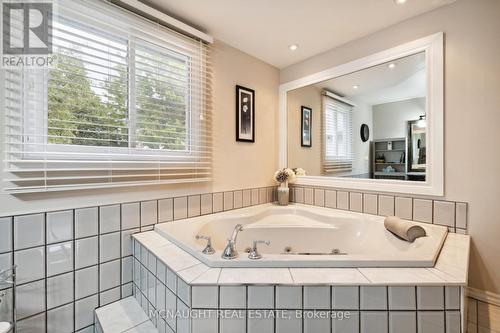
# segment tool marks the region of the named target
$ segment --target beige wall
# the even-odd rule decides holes
[[[281,82],[286,82],[337,65],[425,36],[441,31],[445,34],[445,198],[449,200],[465,201],[469,203],[470,234],[473,240],[470,270],[470,285],[477,288],[500,293],[500,262],[498,256],[500,252],[500,139],[498,128],[500,121],[500,0],[459,0],[453,4],[409,20],[284,69],[281,72]]]
[[[212,58],[214,69],[213,95],[214,99],[213,131],[214,153],[214,182],[209,184],[202,184],[137,187],[103,190],[68,191],[57,193],[44,193],[13,196],[0,192],[0,215],[5,215],[91,206],[112,203],[153,199],[197,193],[273,185],[272,176],[277,166],[277,138],[275,132],[277,120],[279,72],[276,68],[220,42],[216,42],[213,46]],[[235,84],[243,85],[256,90],[256,143],[235,143]],[[0,159],[4,156],[2,152],[4,145],[0,144]]]
[[[303,168],[308,175],[321,175],[321,114],[322,104],[321,89],[314,86],[310,86],[292,91],[287,94],[288,120],[288,166],[293,168],[298,167]],[[312,111],[312,147],[301,147],[301,106],[311,107]]]

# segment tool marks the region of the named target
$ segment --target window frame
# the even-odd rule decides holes
[[[191,78],[193,72],[192,57],[188,52],[179,47],[174,47],[171,36],[159,30],[152,31],[151,27],[131,27],[118,20],[112,19],[117,25],[110,33],[121,34],[125,33],[121,29],[127,29],[133,33],[128,32],[125,38],[127,42],[127,72],[128,76],[127,89],[127,125],[129,136],[128,147],[113,147],[48,143],[48,73],[49,69],[38,72],[43,74],[45,103],[42,108],[44,113],[43,120],[43,126],[38,126],[31,124],[29,114],[34,111],[23,108],[22,112],[24,120],[22,129],[24,141],[32,141],[33,145],[23,145],[22,159],[29,160],[76,160],[80,161],[91,160],[110,160],[109,155],[113,154],[112,159],[119,161],[149,161],[168,160],[174,158],[195,156],[201,152],[193,151],[193,143],[201,140],[193,129],[197,125],[193,123],[193,84]],[[139,148],[130,146],[134,141],[133,133],[137,127],[133,120],[137,114],[135,99],[137,95],[135,88],[135,76],[136,66],[134,45],[139,41],[163,49],[169,53],[175,53],[182,57],[188,68],[186,72],[187,84],[187,91],[185,112],[186,118],[186,143],[184,149],[155,149]],[[87,9],[75,3],[66,8],[58,7],[58,14],[68,20],[81,20],[88,25],[92,24],[96,29],[103,31],[109,31],[109,25],[99,24],[99,17],[104,18],[109,22],[109,16],[105,16],[104,12],[110,10],[103,7],[98,16],[91,19],[87,16],[95,14],[96,9]],[[26,89],[26,74],[23,70],[22,90]],[[37,149],[43,146],[45,151],[41,152]],[[169,46],[162,45],[162,41],[166,42]]]
[[[353,143],[352,136],[352,130],[349,134],[349,124],[351,121],[351,129],[352,127],[352,110],[344,109],[346,110],[342,110],[332,107],[328,106],[334,103],[328,101],[332,97],[324,96],[325,114],[324,118],[325,138],[322,138],[325,140],[324,147],[324,157],[327,162],[333,161],[340,162],[352,162],[352,148]],[[338,129],[338,114],[340,113],[344,114],[346,119],[345,124],[343,130],[344,134],[343,137],[345,141],[344,147],[346,152],[346,155],[339,155],[339,143],[334,144],[336,152],[333,156],[328,154],[328,142],[327,138],[329,134],[327,130],[327,120],[326,122],[328,112],[336,113],[335,114],[336,119],[335,124],[335,131],[339,130]]]

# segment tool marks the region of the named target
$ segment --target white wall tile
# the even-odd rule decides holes
[[[249,315],[248,322],[248,333],[274,333],[274,319],[271,314],[265,310],[261,310],[260,313],[262,313],[263,318],[256,318],[256,316],[250,317]]]
[[[417,306],[419,310],[444,310],[444,292],[443,287],[417,287]]]
[[[394,216],[395,214],[395,203],[394,198],[393,196],[379,195],[378,198],[378,214],[384,216]]]
[[[110,206],[101,206],[99,209],[100,218],[99,219],[100,226],[99,233],[106,233],[118,231],[120,230],[120,205],[112,205]]]
[[[175,293],[177,289],[177,277],[175,273],[170,269],[167,266],[166,272],[166,276],[167,282],[166,280],[166,285],[169,289]]]
[[[49,309],[54,308],[73,301],[74,299],[73,291],[74,291],[73,285],[74,281],[73,276],[73,272],[68,273],[49,278],[47,280],[47,308]]]
[[[344,333],[359,333],[359,311],[347,311],[349,315],[346,313],[345,317],[341,318],[336,317],[332,318],[332,324],[333,332],[335,333],[339,332]]]
[[[79,300],[75,302],[75,329],[78,330],[90,325],[94,323],[94,311],[96,307],[97,309],[98,303],[98,299],[96,295]]]
[[[460,294],[460,287],[456,286],[446,286],[445,289],[445,308],[448,310],[459,310],[460,308],[460,301],[461,303]]]
[[[108,262],[100,265],[100,274],[99,278],[100,284],[100,292],[120,285],[120,260],[116,260],[114,261]]]
[[[0,252],[3,252],[12,251],[12,218],[10,217],[3,217],[5,218],[0,218]]]
[[[195,217],[200,215],[201,213],[201,199],[199,195],[195,195],[193,196],[189,196],[188,199],[188,217]]]
[[[160,310],[158,311],[163,311],[165,308],[165,291],[166,287],[157,279],[156,284],[156,309]]]
[[[388,323],[387,312],[362,311],[361,314],[361,328],[360,333],[388,333]]]
[[[246,287],[242,286],[220,286],[220,308],[231,309],[239,309],[246,308]]]
[[[431,223],[432,223],[433,212],[432,201],[433,200],[415,199],[413,201],[413,220],[422,222]]]
[[[302,287],[282,286],[276,286],[276,309],[302,309]]]
[[[121,255],[122,257],[130,255],[132,255],[132,239],[131,235],[140,231],[140,229],[130,229],[121,232]]]
[[[69,304],[64,306],[51,310],[47,312],[47,328],[48,332],[53,333],[62,333],[73,332],[74,319],[73,318],[73,304]]]
[[[338,286],[332,287],[332,305],[333,309],[348,310],[357,310],[359,307],[359,287],[343,286]]]
[[[362,286],[360,289],[360,309],[365,310],[387,310],[387,287],[374,287]]]
[[[277,199],[276,194],[275,196],[276,190],[276,188],[274,187],[268,187],[267,190],[267,197],[268,201],[266,202],[275,202]]]
[[[17,270],[17,283],[24,283],[44,278],[45,274],[45,247],[39,247],[37,248],[27,249],[14,252],[14,264],[18,265]],[[9,257],[10,259],[10,254],[6,254],[2,256],[6,258]]]
[[[458,311],[447,311],[445,317],[446,315],[445,321],[446,319],[446,333],[461,333],[461,319],[460,312]]]
[[[248,286],[248,292],[247,290],[248,300],[248,309],[274,309],[274,286]]]
[[[276,333],[302,333],[302,323],[303,319],[295,315],[295,312],[290,312],[283,315],[277,315],[276,322]],[[288,314],[290,315],[290,318],[287,318]]]
[[[141,202],[140,217],[140,223],[141,227],[144,226],[148,226],[156,224],[158,220],[158,203],[155,199],[150,201],[145,201]]]
[[[349,209],[349,192],[343,191],[337,191],[337,207],[338,209],[347,210]]]
[[[129,256],[121,259],[121,282],[122,284],[130,282],[132,282],[133,261],[133,257]]]
[[[456,227],[459,228],[466,229],[467,227],[467,204],[465,203],[456,203]]]
[[[191,333],[205,333],[218,332],[218,321],[217,314],[216,310],[204,311],[204,315],[197,318],[192,318],[192,329]]]
[[[65,211],[53,212],[47,213],[46,239],[47,243],[52,243],[70,240],[73,238],[73,210],[69,210]]]
[[[412,218],[412,198],[404,197],[396,197],[395,200],[395,216],[397,216],[403,219],[406,219],[411,220]]]
[[[105,291],[101,293],[99,298],[100,306],[104,306],[111,303],[115,302],[119,300],[121,296],[121,287],[117,287],[112,289]]]
[[[322,189],[314,189],[314,205],[319,206],[325,206],[325,191]]]
[[[304,188],[304,203],[308,205],[313,205],[314,203],[314,189],[312,188]]]
[[[267,202],[268,202],[267,197],[267,188],[259,188],[259,204],[263,204]]]
[[[297,203],[304,203],[304,188],[299,187],[295,187],[294,189],[293,187],[294,193],[293,198],[294,196],[294,201]]]
[[[416,333],[416,312],[398,311],[391,311],[389,314],[389,332],[406,333]]]
[[[251,205],[251,198],[252,196],[250,188],[242,191],[242,203],[243,207],[247,207]]]
[[[223,211],[224,210],[223,201],[223,193],[214,193],[213,196],[213,211],[214,213]]]
[[[304,309],[330,309],[330,301],[331,297],[330,292],[330,287],[326,286],[304,286],[304,290],[303,294],[304,300]]]
[[[17,322],[17,332],[28,333],[45,333],[46,331],[45,327],[46,317],[45,313],[44,313],[37,315],[24,320],[21,320]]]
[[[231,191],[227,192],[224,192],[223,197],[223,207],[224,211],[230,210],[233,209],[234,203],[234,199],[233,192]]]
[[[44,245],[45,241],[45,214],[33,214],[31,215],[26,215],[18,216],[14,217],[14,244],[15,250],[31,247],[39,246]]]
[[[98,207],[90,207],[92,208],[75,209],[75,237],[77,238],[88,237],[93,236],[98,234]]]
[[[175,312],[177,308],[177,298],[173,292],[167,288],[165,290],[165,310],[167,311],[171,311]],[[166,320],[167,324],[174,328],[175,328],[175,324],[176,325],[174,316],[167,316]]]
[[[75,269],[96,265],[98,262],[98,237],[93,237],[89,238],[81,239],[75,241]]]
[[[104,262],[117,259],[120,257],[120,242],[121,236],[120,232],[116,232],[108,234],[99,235],[99,262]]]
[[[45,299],[46,295],[45,290],[45,283],[44,279],[39,281],[33,282],[16,287],[16,302],[18,319],[22,319],[29,316],[45,311]]]
[[[325,206],[331,208],[336,208],[337,206],[337,195],[336,197],[337,192],[333,190],[325,190]]]
[[[330,333],[330,317],[328,316],[328,312],[324,311],[304,311],[304,333]],[[313,317],[317,316],[318,318]]]
[[[140,227],[140,204],[137,202],[131,203],[122,204],[121,209],[121,229],[124,230],[129,229],[136,228]]]
[[[388,287],[389,303],[389,310],[416,310],[416,291],[415,287]]]
[[[234,207],[235,209],[243,207],[243,203],[242,198],[243,193],[240,189],[239,191],[234,191],[233,198],[234,196]]]
[[[253,188],[255,189],[251,189],[251,205],[255,205],[259,204],[259,189],[257,188]]]
[[[236,316],[228,317],[224,318],[224,317],[220,319],[220,333],[245,333],[246,331],[246,315],[244,311],[240,311],[238,315]]]
[[[3,253],[5,254],[0,254],[0,270],[4,270],[12,268],[13,262],[12,253]],[[17,277],[18,281],[20,280],[19,269],[19,267],[18,266],[17,273]],[[1,311],[0,313],[0,318],[1,316]],[[1,306],[1,302],[0,304]]]
[[[210,214],[212,213],[213,205],[212,198],[212,194],[204,194],[202,195],[201,196],[201,214],[203,215]]]
[[[444,318],[444,312],[440,311],[436,312],[430,311],[424,311],[422,312],[418,312],[417,316],[418,324],[418,333],[444,333],[445,331],[444,323],[445,319]]]
[[[219,291],[217,286],[192,286],[192,302],[191,304],[192,308],[201,308],[216,309],[218,305],[218,295]]]
[[[87,268],[75,271],[75,298],[80,299],[98,293],[98,266],[93,266]]]
[[[350,196],[349,203],[350,207],[349,208],[350,211],[361,212],[363,211],[363,198],[362,193],[350,192],[349,195]]]
[[[375,215],[379,212],[377,211],[378,205],[378,198],[376,194],[365,194],[367,193],[363,194],[363,212],[366,213]]]
[[[158,204],[159,206],[159,221],[160,223],[164,222],[168,222],[173,220],[173,200],[174,199],[171,198],[167,199],[159,200]]]
[[[184,219],[187,218],[187,197],[177,197],[179,198],[174,198],[174,220]]]
[[[178,278],[177,281],[177,295],[186,305],[190,306],[191,304],[191,288],[189,284],[188,284],[180,278]]]
[[[436,224],[443,225],[451,227],[455,226],[455,202],[438,201],[434,201],[434,223]]]
[[[46,250],[47,262],[47,275],[51,276],[59,274],[73,270],[73,241],[69,241],[71,242],[60,243],[49,245],[48,244]]]

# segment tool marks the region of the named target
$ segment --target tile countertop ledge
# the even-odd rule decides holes
[[[133,238],[146,248],[187,283],[193,285],[303,285],[378,285],[390,286],[405,285],[430,286],[437,285],[447,285],[466,286],[468,279],[470,236],[451,233],[448,234],[434,268],[212,268],[204,264],[154,231],[142,232],[133,235]]]

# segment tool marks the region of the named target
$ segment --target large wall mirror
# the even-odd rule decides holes
[[[281,113],[281,149],[280,163],[292,168],[299,167],[306,170],[307,176],[299,178],[299,184],[339,187],[416,194],[443,195],[443,36],[441,33],[409,43],[282,85],[280,93]]]

